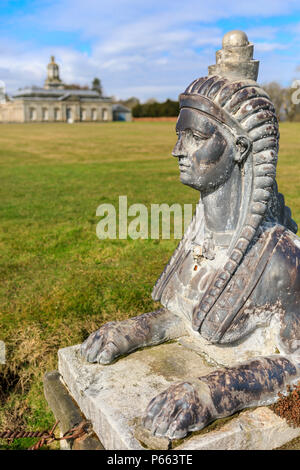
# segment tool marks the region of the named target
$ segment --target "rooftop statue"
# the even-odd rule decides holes
[[[181,182],[200,192],[201,197],[190,225],[154,287],[153,298],[161,303],[161,309],[119,322],[108,322],[92,335],[81,345],[81,353],[87,361],[108,364],[120,356],[142,347],[154,345],[185,335],[195,337],[206,358],[220,367],[208,375],[174,384],[150,401],[143,419],[144,426],[159,436],[166,436],[172,439],[184,437],[189,431],[199,430],[217,418],[228,416],[240,409],[274,402],[279,391],[300,378],[300,239],[296,236],[297,226],[277,189],[275,176],[279,139],[278,124],[274,107],[268,95],[257,83],[258,61],[253,60],[253,46],[242,31],[231,31],[224,36],[223,47],[216,55],[216,65],[210,66],[208,76],[193,81],[180,96],[180,112],[176,127],[178,140],[173,150],[173,156],[178,159]]]

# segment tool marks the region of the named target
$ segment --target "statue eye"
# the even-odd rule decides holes
[[[207,140],[210,137],[205,135],[204,135],[198,132],[193,132],[192,135],[195,141]]]

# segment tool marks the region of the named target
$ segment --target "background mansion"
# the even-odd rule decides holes
[[[64,122],[93,121],[109,121],[116,120],[127,121],[131,120],[131,112],[128,108],[113,103],[112,97],[103,97],[101,87],[90,89],[74,89],[64,84],[59,76],[59,67],[55,62],[53,55],[50,62],[47,67],[47,77],[43,88],[37,87],[31,87],[22,89],[13,95],[11,99],[0,100],[0,122],[39,122],[46,121],[50,122],[59,121]]]

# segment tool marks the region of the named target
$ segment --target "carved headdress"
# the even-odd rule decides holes
[[[291,218],[290,210],[284,205],[283,196],[278,192],[275,177],[279,143],[278,121],[274,107],[268,95],[256,82],[259,63],[253,59],[253,45],[249,43],[246,34],[240,31],[232,31],[223,37],[223,49],[216,52],[216,65],[210,66],[208,76],[197,79],[191,83],[180,97],[180,108],[188,107],[200,110],[227,126],[241,140],[246,136],[252,147],[248,157],[243,163],[243,194],[238,223],[229,248],[227,262],[218,272],[212,284],[207,291],[200,304],[194,311],[193,328],[199,329],[204,319],[210,311],[236,272],[257,232],[263,220],[269,220],[284,226],[295,232],[297,231],[297,226]],[[158,285],[154,290],[154,297],[158,298],[156,293]],[[217,336],[213,339],[217,341],[221,338]],[[168,273],[163,273],[163,277]]]

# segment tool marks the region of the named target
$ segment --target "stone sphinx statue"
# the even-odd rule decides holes
[[[217,418],[228,416],[243,408],[271,403],[276,400],[277,393],[300,378],[300,239],[296,236],[297,226],[277,189],[275,176],[279,141],[278,124],[274,107],[267,93],[257,84],[258,62],[253,59],[253,46],[242,31],[232,31],[224,36],[222,49],[218,51],[216,65],[210,66],[208,76],[193,81],[180,96],[180,112],[176,127],[178,139],[172,154],[178,159],[181,182],[200,192],[200,199],[190,225],[154,287],[153,298],[161,303],[162,308],[121,322],[109,322],[92,334],[81,346],[81,353],[87,361],[109,364],[118,357],[142,347],[154,345],[185,335],[195,338],[206,359],[218,366],[214,372],[174,384],[151,400],[143,418],[144,426],[158,436],[166,436],[171,439],[184,437],[188,432],[201,429]]]

